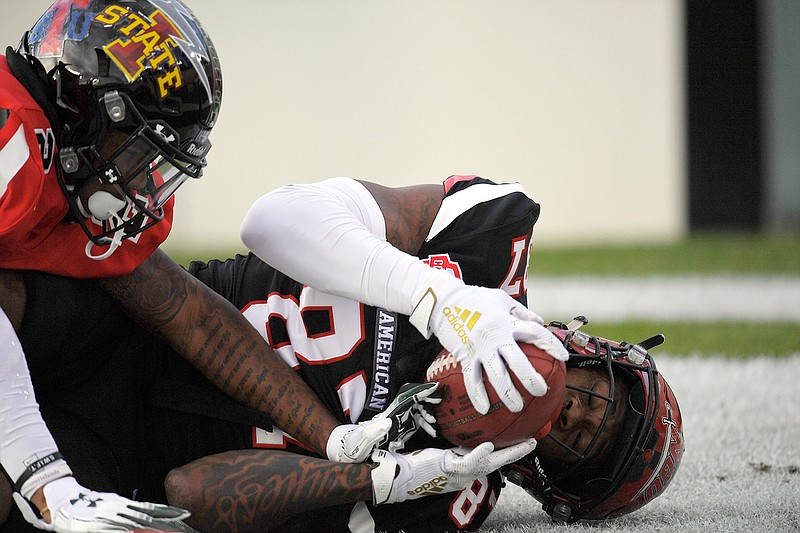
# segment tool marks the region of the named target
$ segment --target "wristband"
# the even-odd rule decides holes
[[[34,460],[28,464],[25,470],[20,476],[15,484],[15,490],[29,499],[33,492],[41,486],[55,479],[72,475],[71,469],[64,459],[60,451],[56,451]]]

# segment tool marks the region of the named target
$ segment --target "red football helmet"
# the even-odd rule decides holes
[[[617,517],[634,511],[664,492],[679,467],[684,451],[684,440],[680,410],[672,390],[657,369],[654,361],[647,350],[662,343],[665,337],[658,335],[637,344],[612,341],[578,331],[579,327],[587,322],[584,317],[578,317],[568,325],[553,321],[548,327],[564,344],[570,353],[567,368],[587,367],[601,369],[608,375],[611,398],[619,401],[620,391],[628,391],[627,408],[622,428],[609,451],[598,458],[586,459],[608,420],[611,402],[607,400],[605,415],[590,444],[583,451],[577,451],[549,434],[546,438],[554,440],[578,459],[567,464],[558,464],[548,460],[538,449],[522,460],[507,467],[504,472],[508,480],[522,487],[542,504],[544,510],[556,521],[599,520]],[[591,392],[566,385],[583,393]]]

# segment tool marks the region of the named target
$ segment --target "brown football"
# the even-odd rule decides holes
[[[484,374],[484,381],[490,402],[489,411],[484,415],[479,414],[473,406],[466,391],[460,363],[446,350],[441,351],[427,370],[426,382],[439,381],[438,393],[442,396],[442,402],[435,406],[438,432],[452,444],[473,447],[483,442],[491,441],[497,449],[512,445],[531,437],[540,438],[546,435],[560,414],[565,394],[566,367],[564,362],[558,361],[542,350],[530,344],[520,343],[519,345],[534,367],[544,378],[548,385],[548,391],[543,397],[533,397],[511,373],[513,383],[523,397],[524,408],[518,413],[511,412],[502,402]]]

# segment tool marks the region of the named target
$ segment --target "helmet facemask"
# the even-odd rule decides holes
[[[162,120],[146,121],[127,94],[110,89],[98,98],[99,115],[104,119],[93,139],[102,139],[97,143],[84,141],[61,149],[59,154],[58,177],[78,222],[96,246],[110,244],[115,237],[123,239],[134,238],[143,231],[163,219],[165,204],[186,180],[199,178],[206,163],[204,159],[191,156],[180,150],[181,142],[179,134]],[[113,213],[93,207],[91,195],[85,205],[81,198],[84,188],[93,183],[113,187],[115,195],[123,200],[114,206]]]

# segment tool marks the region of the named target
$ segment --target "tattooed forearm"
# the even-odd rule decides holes
[[[242,450],[203,458],[171,472],[166,481],[169,502],[192,511],[190,523],[204,531],[224,532],[265,531],[287,528],[283,524],[292,517],[328,506],[371,500],[372,494],[370,473],[373,466],[365,464],[344,464],[277,451],[259,450]]]
[[[328,434],[338,423],[299,376],[275,354],[264,340],[233,305],[189,274],[162,252],[158,251],[128,276],[103,280],[102,285],[128,312],[167,340],[175,351],[190,362],[222,390],[238,401],[268,414],[277,425],[318,452],[324,452]]]
[[[148,325],[157,329],[174,321],[182,310],[188,297],[185,272],[164,253],[156,251],[129,275],[109,278],[100,281],[103,288],[124,305],[130,313],[139,318]]]

